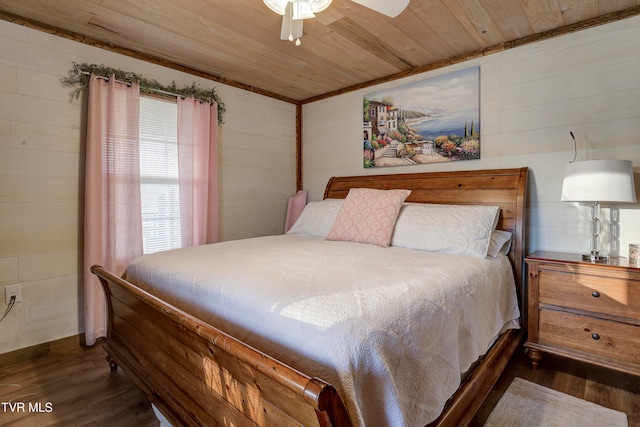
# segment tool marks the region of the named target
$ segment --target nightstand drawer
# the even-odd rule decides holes
[[[539,313],[539,342],[543,344],[552,345],[576,350],[632,363],[640,363],[640,326],[637,326],[552,310],[542,309]]]
[[[585,274],[579,274],[549,269],[540,269],[539,276],[539,301],[543,303],[589,311],[608,315],[640,320],[640,282],[627,279]]]

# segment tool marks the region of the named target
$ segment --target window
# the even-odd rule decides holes
[[[144,254],[181,247],[180,210],[178,172],[177,133],[177,103],[170,101],[148,97],[140,97],[140,173],[142,209],[143,246]]]

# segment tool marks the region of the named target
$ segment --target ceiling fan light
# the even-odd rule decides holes
[[[312,12],[317,13],[324,11],[332,2],[332,0],[309,0],[311,4]]]
[[[315,16],[314,12],[312,8],[312,0],[299,0],[292,3],[293,14],[292,19],[294,20],[298,20],[314,18]]]
[[[272,11],[280,15],[284,15],[286,11],[286,8],[289,3],[293,3],[295,5],[294,10],[299,9],[299,13],[294,13],[294,19],[304,19],[313,18],[315,13],[323,11],[331,4],[332,0],[263,0],[264,4],[268,6]]]
[[[315,13],[324,10],[331,4],[332,0],[262,0],[272,11],[278,14],[283,15],[280,39],[292,41],[296,38],[296,46],[301,45],[300,38],[303,33],[303,19],[315,18]]]
[[[292,17],[292,4],[288,4],[284,15],[282,21],[281,32],[280,39],[292,41],[296,38],[302,37],[303,31],[303,20],[294,20]]]
[[[263,0],[264,4],[268,6],[272,11],[280,15],[284,15],[285,14],[286,8],[289,2],[289,0]]]

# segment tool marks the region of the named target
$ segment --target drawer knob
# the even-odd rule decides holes
[[[592,339],[597,340],[601,339],[600,338],[599,334],[595,333],[594,333],[591,335]]]
[[[593,291],[592,294],[593,297],[596,298],[600,297],[600,293],[596,291]]]

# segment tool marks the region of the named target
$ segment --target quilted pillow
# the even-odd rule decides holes
[[[300,234],[310,236],[321,237],[325,238],[329,233],[344,202],[344,199],[327,199],[320,201],[310,202],[307,204],[299,217],[287,234]]]
[[[326,239],[356,242],[388,247],[390,242],[396,220],[400,209],[404,201],[410,194],[411,190],[384,190],[360,188],[353,188],[349,192]]]
[[[499,206],[465,205],[411,204],[405,204],[399,214],[392,239],[391,245],[405,248],[472,256],[482,258],[487,256],[492,234],[497,224],[499,213]]]

